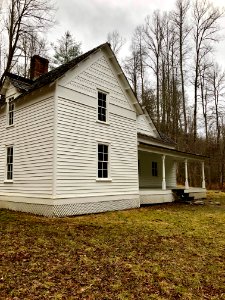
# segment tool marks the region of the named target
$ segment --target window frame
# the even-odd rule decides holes
[[[98,89],[97,90],[97,122],[103,124],[109,124],[108,119],[108,105],[109,99],[108,101],[109,95],[110,94],[105,91]],[[99,108],[104,108],[103,106],[99,106],[99,93],[104,94],[106,98],[105,103],[105,120],[103,120],[99,119]]]
[[[110,143],[102,141],[98,141],[97,143],[96,156],[97,160],[96,169],[96,181],[99,182],[105,181],[106,182],[110,182],[112,181],[111,176],[111,166],[110,161],[111,151],[111,147]],[[107,177],[99,177],[99,145],[107,146],[108,152],[107,170]],[[103,162],[107,162],[105,161],[103,160]]]
[[[14,179],[14,158],[15,150],[14,145],[6,145],[5,154],[5,178],[4,182],[12,183]],[[12,162],[8,163],[8,149],[12,148],[10,149],[12,149]],[[12,166],[11,171],[10,171],[12,175],[10,179],[8,176],[9,170],[9,165],[11,165]]]
[[[7,102],[7,127],[13,127],[15,123],[15,103],[13,102],[14,98],[15,97],[10,97]],[[13,109],[9,109],[11,108],[12,105],[13,107]]]
[[[158,162],[156,161],[152,161],[152,173],[151,171],[152,177],[158,177]]]

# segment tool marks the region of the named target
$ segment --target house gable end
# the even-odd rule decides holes
[[[138,133],[139,133],[156,138],[159,138],[159,136],[158,132],[150,118],[147,114],[142,114],[144,115],[139,115],[137,118],[137,128]]]
[[[5,95],[6,99],[12,97],[16,98],[17,97],[22,93],[9,81],[8,82],[7,87],[5,91]]]
[[[89,96],[96,99],[97,94],[97,90],[104,91],[109,94],[109,104],[115,106],[120,107],[133,112],[137,112],[133,103],[132,97],[129,94],[124,83],[121,79],[121,71],[119,74],[117,71],[114,64],[110,59],[107,52],[103,50],[100,50],[95,53],[91,55],[84,61],[79,64],[67,72],[59,81],[59,85],[75,91]]]

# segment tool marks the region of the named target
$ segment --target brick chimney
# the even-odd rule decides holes
[[[30,79],[34,80],[38,78],[40,76],[48,72],[48,66],[49,62],[48,60],[44,58],[39,56],[40,55],[35,55],[31,58],[30,71]]]

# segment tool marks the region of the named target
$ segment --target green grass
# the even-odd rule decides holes
[[[178,204],[150,206],[139,209],[93,215],[57,219],[41,217],[4,210],[0,210],[0,299],[8,300],[29,299],[148,299],[225,299],[225,200],[225,193],[217,197],[216,201],[221,200],[221,205],[208,204],[203,206],[182,205]],[[209,197],[214,200],[212,192]]]

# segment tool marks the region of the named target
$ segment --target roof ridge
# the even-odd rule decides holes
[[[90,55],[95,52],[99,49],[103,47],[105,45],[111,45],[107,42],[106,42],[90,50],[68,62],[64,64],[63,64],[56,68],[42,75],[35,80],[31,85],[28,91],[25,92],[18,96],[15,100],[20,98],[26,95],[35,90],[53,82],[57,79],[64,75],[68,70],[74,67],[85,59]]]

